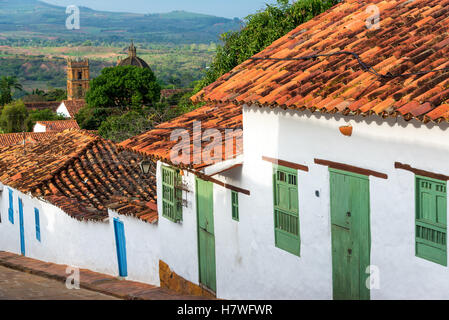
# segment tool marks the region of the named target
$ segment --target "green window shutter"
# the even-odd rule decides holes
[[[182,190],[176,187],[181,184],[181,178],[178,172],[172,168],[164,166],[162,168],[162,204],[163,208],[162,212],[162,216],[174,222],[182,221]]]
[[[299,216],[298,193],[297,170],[275,165],[273,169],[274,210],[275,242],[276,247],[282,249],[299,256],[300,252]]]
[[[232,213],[232,219],[239,221],[239,212],[238,197],[238,193],[234,191],[231,191]]]
[[[446,238],[447,232],[447,182],[419,176],[416,176],[416,226],[415,230],[416,256],[442,265],[447,267],[447,242]]]

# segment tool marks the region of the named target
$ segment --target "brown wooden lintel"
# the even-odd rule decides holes
[[[399,162],[395,162],[395,168],[404,170],[409,171],[417,175],[439,180],[447,181],[449,180],[449,176],[442,174],[435,173],[419,169],[414,168],[411,166],[407,164],[403,164]]]
[[[274,164],[279,165],[297,170],[301,170],[307,172],[309,171],[309,168],[307,166],[294,163],[286,161],[268,157],[264,156],[262,156],[262,160],[273,163]]]
[[[209,176],[204,174],[197,171],[195,171],[187,170],[194,174],[201,179],[205,181],[208,181],[221,186],[225,188],[229,189],[236,192],[244,194],[249,196],[250,195],[250,191],[245,189],[240,188],[229,184],[227,184]]]
[[[336,162],[325,160],[319,159],[315,159],[314,162],[319,165],[322,165],[327,166],[334,169],[346,171],[354,173],[368,176],[372,176],[384,179],[388,179],[388,175],[386,174],[371,170],[353,166],[351,165]]]

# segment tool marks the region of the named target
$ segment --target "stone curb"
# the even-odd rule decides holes
[[[206,298],[202,297],[181,295],[173,291],[147,284],[124,280],[120,280],[111,276],[102,274],[84,269],[80,269],[80,279],[90,279],[87,281],[80,281],[81,288],[111,296],[126,300],[165,300],[169,299],[180,300],[202,300]],[[2,251],[0,251],[0,265],[8,268],[65,283],[67,278],[64,271],[64,276],[55,272],[51,272],[41,269],[47,267],[54,267],[64,269],[68,266],[50,263]],[[108,290],[107,283],[114,285],[115,283],[119,288],[116,290]],[[26,264],[37,263],[37,268],[33,268]],[[130,293],[120,293],[120,291],[135,291]],[[20,263],[20,259],[23,259],[23,263]]]

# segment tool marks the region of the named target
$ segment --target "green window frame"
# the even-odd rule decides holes
[[[416,198],[415,233],[415,252],[416,256],[447,267],[447,182],[417,175],[415,178]]]
[[[162,216],[174,222],[178,222],[182,221],[182,190],[178,187],[181,183],[181,177],[178,171],[171,167],[166,166],[162,166]]]
[[[300,231],[299,212],[298,189],[298,179],[297,170],[277,165],[273,165],[274,215],[275,241],[276,247],[298,256],[300,256]]]
[[[236,221],[239,221],[239,211],[238,196],[238,192],[234,191],[231,191],[231,195],[232,211],[232,219]]]

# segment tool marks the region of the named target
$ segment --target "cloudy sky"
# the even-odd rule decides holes
[[[237,17],[242,18],[264,7],[265,3],[275,3],[275,0],[161,0],[73,0],[43,0],[49,3],[64,6],[73,5],[85,6],[97,10],[144,13],[160,13],[169,12],[175,10],[182,10],[199,13],[209,14],[217,16],[232,18]]]

